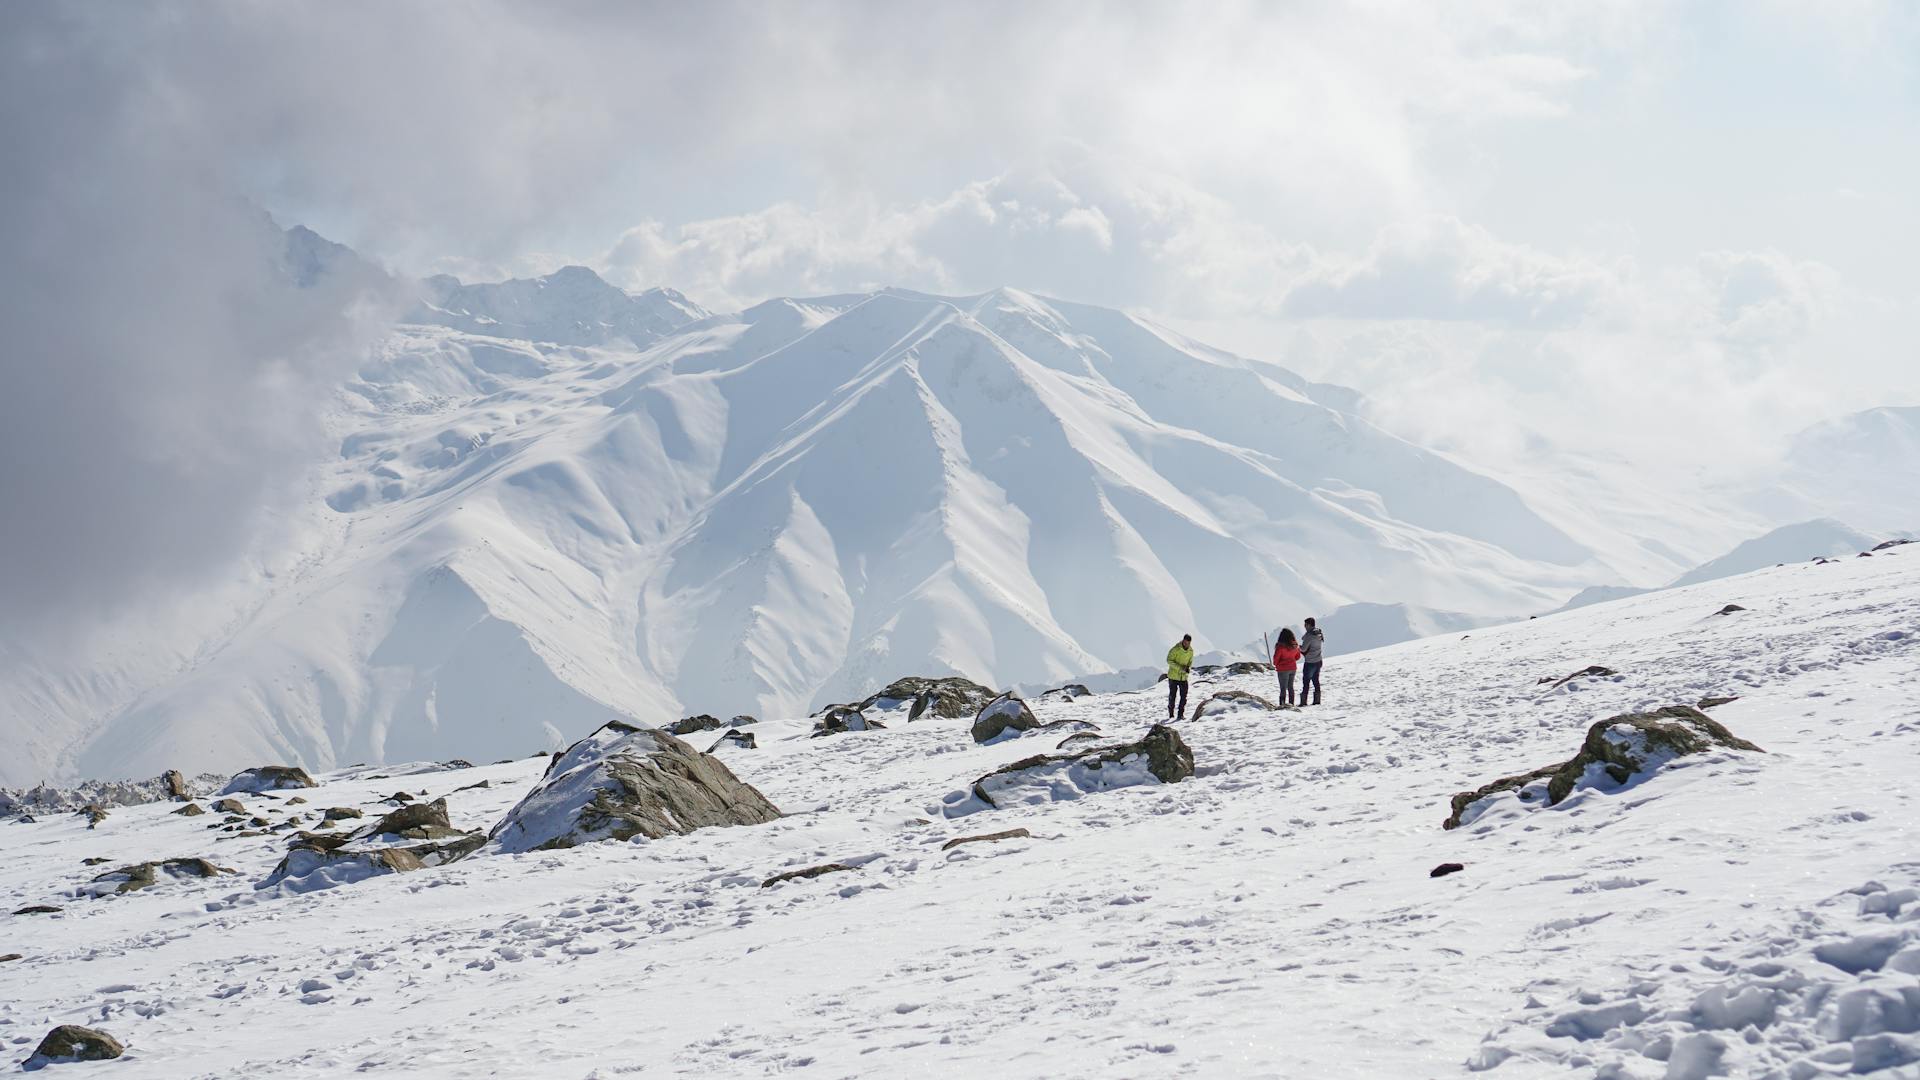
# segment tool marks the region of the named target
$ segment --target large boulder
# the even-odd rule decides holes
[[[739,780],[718,758],[702,754],[665,732],[612,721],[552,760],[543,779],[493,829],[484,853],[507,853],[564,848],[602,840],[656,839],[712,826],[757,824],[777,820],[780,811],[757,790]]]
[[[218,794],[226,795],[298,788],[311,788],[319,786],[304,769],[292,766],[268,765],[246,770],[233,776]]]
[[[33,1054],[22,1066],[26,1070],[36,1070],[51,1064],[109,1060],[120,1057],[124,1052],[124,1046],[113,1036],[103,1031],[76,1025],[60,1025],[45,1036]]]
[[[1075,799],[1088,794],[1141,785],[1175,783],[1194,775],[1193,754],[1174,728],[1156,724],[1142,739],[1131,743],[1096,747],[1077,753],[1038,756],[1024,759],[988,773],[974,782],[968,799],[951,800],[946,814],[951,817],[979,810]]]
[[[1025,702],[1010,691],[993,699],[980,710],[972,724],[971,735],[976,743],[984,744],[1000,739],[1008,734],[1034,730],[1042,726]]]
[[[168,797],[175,801],[185,802],[190,800],[191,794],[188,784],[183,774],[177,770],[170,769],[163,773],[161,779],[162,785]]]
[[[916,677],[900,678],[855,706],[863,712],[878,709],[885,711],[906,707],[909,711],[908,720],[913,721],[928,717],[959,719],[975,715],[997,695],[990,689],[963,677]]]
[[[1490,798],[1511,791],[1519,801],[1548,808],[1562,802],[1580,787],[1619,786],[1649,775],[1679,757],[1718,751],[1764,752],[1758,746],[1736,736],[1699,709],[1689,706],[1670,706],[1649,712],[1621,714],[1591,725],[1578,752],[1567,761],[1496,780],[1477,789],[1453,795],[1444,828],[1451,829],[1469,823],[1485,811]]]
[[[188,857],[141,863],[123,867],[97,876],[76,892],[95,897],[122,894],[154,886],[164,880],[174,880],[190,878],[206,878],[235,872],[216,865],[204,858]]]

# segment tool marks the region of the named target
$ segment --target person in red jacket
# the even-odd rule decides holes
[[[1292,628],[1281,628],[1272,658],[1279,682],[1282,706],[1291,706],[1295,704],[1294,684],[1297,667],[1302,655]]]

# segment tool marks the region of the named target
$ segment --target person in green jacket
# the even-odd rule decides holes
[[[1169,688],[1168,707],[1168,720],[1183,719],[1187,705],[1188,677],[1194,657],[1191,634],[1186,634],[1167,654],[1167,680]]]

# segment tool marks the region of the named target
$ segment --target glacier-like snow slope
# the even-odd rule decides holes
[[[425,316],[456,324],[403,326],[362,367],[328,415],[341,455],[315,472],[311,499],[235,581],[162,612],[138,612],[102,634],[79,667],[15,642],[0,670],[7,747],[0,782],[230,768],[269,757],[327,769],[348,762],[517,753],[576,737],[614,715],[656,724],[690,712],[787,714],[864,696],[902,672],[956,672],[999,687],[1154,664],[1183,631],[1207,647],[1235,648],[1272,626],[1358,602],[1488,614],[1536,612],[1614,569],[1533,512],[1513,490],[1356,417],[1352,392],[1308,382],[1278,366],[1223,354],[1121,313],[1004,291],[958,299],[896,291],[787,301],[661,329],[700,312],[671,294],[627,296],[577,267],[534,281],[475,287],[440,282]],[[474,334],[508,327],[544,341]]]
[[[813,740],[803,719],[759,724],[759,750],[722,749],[726,762],[786,812],[777,823],[564,851],[492,856],[293,896],[253,891],[280,855],[278,837],[229,838],[160,804],[117,809],[91,832],[77,817],[0,824],[0,912],[51,902],[59,914],[1,916],[0,1009],[0,1039],[18,1060],[56,1023],[91,1023],[125,1041],[128,1057],[108,1067],[63,1066],[120,1077],[616,1075],[737,1076],[1268,1077],[1660,1077],[1913,1075],[1920,964],[1920,868],[1913,841],[1920,754],[1920,545],[1825,565],[1803,564],[1329,661],[1325,707],[1280,713],[1229,711],[1180,725],[1199,768],[1194,778],[949,818],[973,777],[1053,745],[1058,733],[975,747],[966,720],[932,720]],[[1452,792],[1569,755],[1593,720],[1709,695],[1739,695],[1712,714],[1767,752],[1692,758],[1627,786],[1584,787],[1552,810],[1506,801],[1459,831],[1441,830]],[[447,796],[456,825],[491,827],[541,774],[542,759],[441,772],[369,767],[330,773],[297,811],[349,805],[375,812],[396,788]],[[97,900],[69,895],[95,874],[135,860],[203,854],[238,874]],[[1134,736],[1157,716],[1162,699],[1151,690],[1035,705],[1042,720],[1080,718]],[[859,869],[762,889],[773,873],[831,861]],[[1032,837],[942,849],[948,839],[1014,828]],[[1201,684],[1195,700],[1228,686],[1264,692],[1265,678]],[[1595,663],[1617,677],[1540,684]],[[247,795],[248,805],[280,820],[285,802]],[[1442,860],[1465,871],[1430,880]]]

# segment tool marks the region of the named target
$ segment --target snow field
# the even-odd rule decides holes
[[[0,906],[60,903],[60,915],[0,916],[0,998],[0,1037],[23,1058],[54,1023],[93,1023],[129,1046],[114,1076],[733,1075],[1155,1077],[1610,1076],[1821,1075],[1880,1062],[1897,1071],[1910,1040],[1897,1005],[1913,993],[1914,781],[1920,767],[1920,554],[1910,548],[1821,566],[1804,564],[1329,661],[1326,706],[1272,713],[1236,708],[1182,724],[1198,775],[944,819],[939,809],[987,770],[1055,747],[1057,732],[975,747],[966,720],[934,719],[815,739],[804,717],[757,724],[758,751],[722,746],[719,755],[787,814],[777,822],[651,841],[472,859],[285,898],[251,895],[282,851],[279,837],[228,839],[162,804],[117,809],[94,831],[69,816],[0,826]],[[1711,715],[1767,752],[1685,759],[1622,789],[1589,785],[1549,810],[1502,805],[1450,833],[1440,828],[1453,792],[1569,756],[1595,719],[1710,696],[1740,695]],[[373,815],[396,788],[447,796],[455,825],[489,828],[541,775],[544,758],[413,776],[378,768],[329,773],[300,810],[359,805]],[[202,854],[239,876],[176,881],[108,900],[69,896],[96,873],[139,860]],[[1091,719],[1109,736],[1135,738],[1164,713],[1158,688],[1033,704],[1040,720]],[[1270,675],[1197,683],[1192,703],[1229,687],[1272,697]],[[762,888],[770,875],[828,861],[858,869]],[[1033,836],[940,850],[948,839],[1018,827]],[[1540,685],[1595,663],[1619,675]],[[1441,861],[1464,862],[1465,872],[1429,880]]]

